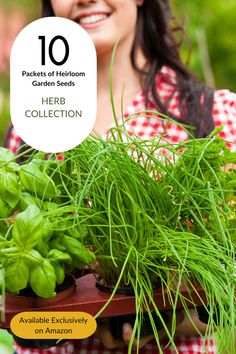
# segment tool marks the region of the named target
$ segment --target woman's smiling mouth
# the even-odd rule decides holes
[[[107,19],[110,15],[109,13],[92,13],[94,14],[83,15],[79,16],[75,21],[83,27],[94,25],[103,21]]]

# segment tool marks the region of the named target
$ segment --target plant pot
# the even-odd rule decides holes
[[[207,310],[208,309],[208,310],[210,309],[208,305],[206,310],[206,308],[203,306],[199,306],[197,307],[196,308],[198,315],[200,321],[206,324],[208,323],[209,318],[209,314]],[[219,310],[217,306],[217,309],[215,313],[213,313],[213,319],[216,325],[218,325],[218,314]]]
[[[112,285],[107,284],[101,276],[99,275],[97,279],[95,284],[98,289],[104,292],[111,293],[114,291],[114,286]],[[116,289],[116,294],[127,295],[134,296],[134,292],[133,288],[129,287],[122,288],[120,287]]]
[[[114,285],[107,284],[102,277],[102,276],[99,275],[96,281],[96,287],[100,290],[108,293],[112,293],[114,290]],[[133,296],[135,295],[135,293],[132,287],[120,287],[116,289],[116,294],[126,295]],[[156,280],[153,285],[153,289],[157,289],[161,286],[161,282],[160,280]]]
[[[10,294],[6,293],[6,297],[5,302],[6,304],[6,308],[15,308],[13,307],[22,308],[25,310],[28,308],[30,309],[40,307],[44,307],[62,300],[70,296],[74,292],[76,287],[76,283],[74,277],[70,275],[67,275],[64,281],[61,285],[56,288],[57,295],[55,297],[47,298],[47,299],[36,296],[32,290],[33,289],[27,288],[22,290],[19,295]]]
[[[110,329],[112,334],[114,338],[118,339],[122,339],[122,328],[124,323],[129,323],[133,328],[136,317],[136,313],[131,315],[125,315],[113,317],[109,317],[110,325]],[[151,324],[148,313],[144,313],[142,319],[142,323],[140,333],[140,338],[147,336],[153,333],[152,325]],[[115,286],[107,285],[100,275],[96,282],[96,287],[100,290],[104,292],[112,293]],[[133,288],[126,287],[128,288],[119,288],[116,290],[116,294],[126,295],[131,296],[135,296]],[[157,331],[163,330],[163,325],[161,321],[154,312],[152,312],[153,318]],[[166,312],[166,311],[159,311],[166,325],[169,321],[169,317]],[[156,282],[155,288],[158,288],[160,286],[160,282]]]
[[[54,297],[49,298],[45,298],[37,297],[36,303],[36,307],[46,307],[53,304],[63,300],[71,296],[74,292],[76,287],[76,283],[75,278],[71,275],[67,275],[64,281],[61,285],[56,288],[57,295]]]
[[[115,317],[112,317],[108,320],[110,320],[110,329],[113,336],[118,339],[122,339],[122,328],[124,323],[128,323],[133,327],[135,322],[136,316],[136,314],[132,315],[128,315]],[[141,327],[140,336],[140,338],[145,337],[152,334],[153,332],[152,326],[149,317],[148,313],[144,313],[143,315],[143,319]],[[153,311],[152,313],[153,319],[155,323],[156,330],[159,331],[163,329],[163,325],[161,321]],[[160,311],[163,321],[167,324],[169,320],[169,318],[168,314],[164,311]]]
[[[56,339],[33,339],[25,339],[18,337],[12,333],[13,332],[9,330],[10,334],[13,336],[14,340],[18,345],[26,348],[41,349],[47,349],[55,346],[59,346],[58,347],[67,341],[68,340],[61,340],[60,343],[56,344],[58,340]]]
[[[42,312],[47,306],[61,301],[72,295],[76,287],[76,283],[74,277],[70,275],[68,275],[62,284],[56,288],[57,295],[54,297],[46,299],[38,297],[33,293],[32,289],[28,288],[21,291],[19,295],[6,294],[6,309],[11,308],[17,307],[19,313],[21,307],[23,312],[31,309],[35,310],[39,307]],[[27,339],[21,338],[17,336],[9,330],[17,344],[23,347],[29,348],[46,349],[57,345],[57,343],[58,339]],[[68,340],[62,340],[58,345],[59,346]]]

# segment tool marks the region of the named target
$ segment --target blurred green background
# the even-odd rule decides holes
[[[192,1],[188,0],[171,0],[174,9],[174,13],[187,34],[183,35],[183,40],[181,52],[183,60],[195,73],[197,77],[211,86],[217,88],[228,88],[236,93],[236,67],[235,63],[236,53],[235,29],[236,7],[236,0],[196,0]],[[9,59],[11,44],[15,37],[22,27],[39,16],[40,12],[40,0],[0,0],[0,124],[0,143],[2,143],[3,136],[9,121]],[[11,352],[12,339],[5,331],[0,331],[0,354]]]

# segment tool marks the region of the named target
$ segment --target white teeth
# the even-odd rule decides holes
[[[92,24],[103,20],[107,18],[109,16],[105,14],[97,14],[95,15],[88,16],[81,18],[80,19],[80,23],[83,24]]]

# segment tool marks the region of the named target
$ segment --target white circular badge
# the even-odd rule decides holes
[[[43,152],[53,153],[66,151],[80,144],[90,133],[96,120],[97,100],[97,70],[96,53],[94,45],[86,31],[73,21],[58,17],[48,17],[33,22],[24,28],[17,37],[12,47],[10,64],[11,84],[11,117],[14,128],[23,141],[32,147]]]

